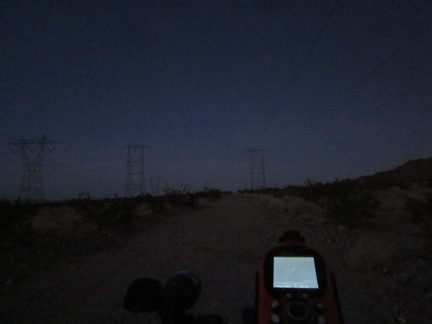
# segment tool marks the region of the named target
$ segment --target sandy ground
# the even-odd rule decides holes
[[[0,323],[161,323],[156,314],[133,314],[122,309],[123,297],[130,282],[139,277],[152,277],[165,281],[180,269],[191,269],[202,278],[203,288],[200,299],[190,312],[220,314],[231,324],[242,323],[242,309],[254,305],[254,275],[260,258],[266,250],[274,245],[284,230],[300,230],[308,244],[318,249],[327,256],[336,275],[345,323],[432,323],[432,259],[426,254],[427,246],[421,231],[417,226],[396,223],[382,227],[378,224],[349,228],[328,222],[319,215],[319,209],[298,200],[280,202],[259,196],[234,194],[210,203],[206,206],[179,214],[157,215],[157,221],[149,228],[140,233],[119,237],[122,247],[105,251],[96,251],[83,256],[62,258],[44,272],[36,271],[29,279],[1,286],[0,303]]]

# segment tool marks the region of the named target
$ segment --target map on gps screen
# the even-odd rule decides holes
[[[313,257],[274,257],[273,288],[290,288],[317,289],[319,288],[318,283],[314,259]]]

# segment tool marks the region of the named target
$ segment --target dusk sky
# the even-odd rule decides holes
[[[41,168],[46,199],[75,199],[80,192],[89,192],[92,197],[109,197],[125,194],[127,145],[148,145],[151,149],[145,153],[147,192],[154,193],[160,176],[159,193],[165,185],[175,189],[201,190],[205,186],[231,191],[250,187],[250,169],[247,149],[266,149],[266,185],[283,187],[289,184],[302,184],[308,179],[323,181],[356,177],[394,168],[408,160],[432,156],[432,0],[361,0],[228,0],[30,1],[2,0],[0,4],[0,198],[16,199],[23,170],[19,149],[15,155],[8,146],[22,137],[28,140],[42,138],[59,143],[52,152],[45,151]]]

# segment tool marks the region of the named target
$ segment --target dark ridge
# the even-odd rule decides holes
[[[379,172],[373,175],[369,176],[363,176],[357,179],[361,181],[386,182],[407,182],[424,181],[428,181],[432,180],[432,157],[430,158],[425,158],[421,159],[411,160],[394,169],[386,171]]]

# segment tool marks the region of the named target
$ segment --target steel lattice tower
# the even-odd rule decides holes
[[[265,154],[270,150],[262,149],[253,149],[245,151],[250,154],[250,162],[251,190],[262,189],[266,187],[265,178]]]
[[[26,140],[21,135],[20,140],[7,144],[14,154],[20,151],[23,165],[23,172],[18,196],[27,201],[38,201],[44,199],[44,191],[41,173],[43,155],[46,148],[50,153],[55,149],[57,142],[51,141],[47,141],[45,136],[38,140]]]
[[[127,148],[127,164],[126,187],[126,196],[132,197],[138,195],[145,195],[145,164],[144,153],[145,149],[149,149],[149,147],[144,145],[128,145],[123,148]]]

